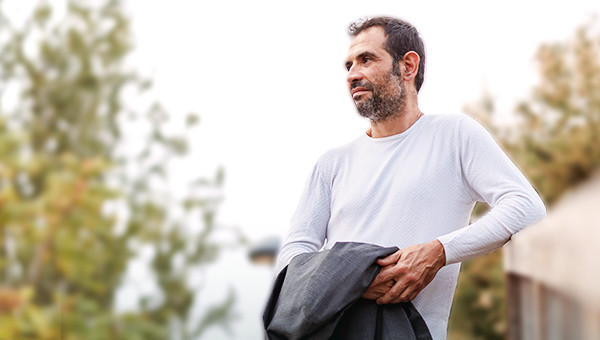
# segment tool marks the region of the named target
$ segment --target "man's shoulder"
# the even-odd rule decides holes
[[[482,125],[473,118],[465,114],[435,114],[429,115],[429,122],[428,131],[444,131],[448,133],[452,132],[453,135],[460,138],[461,137],[469,136],[474,134],[479,135],[486,130]]]
[[[320,156],[317,163],[327,163],[329,164],[334,163],[346,157],[356,145],[360,138],[356,139],[343,145],[332,148],[329,149]]]
[[[434,114],[426,115],[429,119],[430,124],[432,124],[446,127],[449,126],[455,127],[459,127],[465,124],[470,124],[473,122],[475,122],[474,119],[465,114],[459,113],[452,113],[450,114]]]

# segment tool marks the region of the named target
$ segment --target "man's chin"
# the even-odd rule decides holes
[[[373,120],[375,117],[376,119],[376,115],[372,112],[367,110],[361,110],[357,104],[357,111],[361,117],[368,118],[366,119]]]
[[[375,108],[366,106],[362,107],[357,106],[357,111],[361,117],[367,118],[368,119],[372,122],[376,123],[380,123],[386,121],[391,118],[395,116],[392,113],[384,114],[381,112],[376,110]]]
[[[360,102],[364,102],[370,98],[370,92],[368,92],[366,91],[362,93],[351,98],[353,99],[353,100],[356,104]]]
[[[361,112],[367,112],[371,111],[372,103],[369,101],[364,99],[362,100],[354,100],[354,103],[357,109],[362,116],[363,113]]]

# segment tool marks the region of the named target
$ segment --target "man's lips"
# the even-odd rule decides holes
[[[354,98],[363,94],[370,90],[366,89],[368,88],[362,87],[356,87],[351,90],[351,96]]]

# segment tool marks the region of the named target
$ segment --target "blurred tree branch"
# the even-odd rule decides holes
[[[536,55],[540,79],[538,85],[534,87],[530,98],[519,103],[515,110],[515,124],[508,126],[487,126],[493,129],[500,142],[515,162],[528,176],[547,203],[551,204],[571,187],[587,179],[600,165],[600,34],[599,25],[593,21],[578,28],[570,40],[541,45]],[[472,105],[466,109],[469,114],[490,123],[495,113],[494,105]],[[487,95],[482,102],[491,100]]]
[[[234,294],[208,311],[203,320],[191,320],[191,309],[198,287],[189,286],[189,273],[216,259],[221,246],[211,238],[218,226],[215,217],[222,195],[223,172],[220,168],[215,178],[190,181],[189,192],[181,197],[168,193],[168,167],[172,160],[188,153],[186,137],[199,119],[192,113],[185,118],[186,130],[176,136],[167,135],[164,127],[170,116],[159,103],[152,104],[142,116],[128,102],[127,91],[142,95],[152,83],[126,66],[126,58],[132,47],[129,23],[120,1],[85,2],[69,1],[65,17],[56,17],[49,3],[41,1],[24,25],[17,27],[0,11],[0,166],[0,339],[192,339],[211,325],[228,323],[233,317]],[[141,294],[138,309],[119,312],[115,310],[117,292],[126,284],[127,268],[145,246],[155,250],[150,265],[158,292],[149,296]],[[136,151],[124,144],[132,135],[145,140],[141,149]]]

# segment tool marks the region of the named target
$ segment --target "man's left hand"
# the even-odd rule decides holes
[[[443,245],[437,240],[426,243],[413,245],[400,250],[384,258],[378,260],[377,263],[383,268],[373,282],[384,282],[395,281],[392,287],[382,296],[375,301],[379,304],[385,304],[411,301],[417,296],[419,292],[431,282],[437,273],[445,264],[446,260]]]

